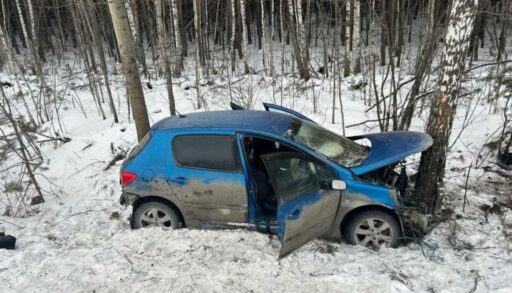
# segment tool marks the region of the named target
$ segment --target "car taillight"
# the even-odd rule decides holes
[[[125,186],[133,181],[137,178],[137,175],[133,173],[129,172],[122,172],[121,175],[121,185],[124,186]]]

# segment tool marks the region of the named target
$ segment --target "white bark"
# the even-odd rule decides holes
[[[236,66],[235,65],[235,54],[236,48],[235,48],[236,28],[236,15],[235,4],[235,0],[230,0],[231,6],[231,34],[230,47],[232,51],[231,56],[232,67],[232,71],[235,71]]]
[[[179,77],[183,68],[183,49],[180,30],[177,4],[176,0],[170,0],[170,15],[172,15],[174,30],[174,37],[176,49],[175,56],[176,56],[175,61],[175,65],[174,74]]]
[[[249,73],[249,68],[247,60],[248,50],[248,39],[245,15],[245,0],[239,0],[240,8],[241,21],[242,31],[242,50],[243,58],[245,69],[245,74]]]
[[[34,10],[32,0],[27,0],[29,16],[30,26],[31,27],[32,39],[33,44],[36,46],[38,45],[38,41],[35,21],[34,14]]]
[[[163,13],[162,0],[155,0],[156,16],[157,30],[159,49],[160,58],[159,59],[159,74],[162,75],[165,71],[165,64],[167,57],[166,49],[165,30],[165,23],[163,18],[164,14]]]
[[[354,5],[353,10],[354,15],[353,18],[354,23],[353,28],[353,44],[354,56],[354,60],[352,60],[353,67],[352,72],[354,74],[358,74],[361,70],[360,65],[362,53],[361,55],[362,50],[361,45],[361,40],[360,17],[360,0],[353,0],[352,4]]]
[[[443,50],[442,69],[442,73],[440,81],[440,91],[447,93],[451,91],[451,89],[459,89],[461,79],[459,77],[464,66],[465,55],[460,52],[467,52],[470,44],[469,40],[475,19],[474,14],[475,12],[468,3],[474,2],[476,7],[478,0],[455,0],[451,9],[449,22],[445,37],[445,45]]]
[[[302,16],[303,18],[302,7],[302,0],[297,0],[299,1],[295,1],[296,5],[296,14],[295,12],[296,20],[297,30],[299,38],[299,43],[301,47],[301,52],[302,54],[306,54],[307,50],[306,49],[306,44],[307,44],[305,27],[303,23]]]
[[[275,16],[274,13],[274,1],[272,0],[271,3],[271,16],[270,14],[271,22],[271,27],[270,46],[270,50],[269,48],[270,54],[270,72],[272,77],[274,77],[274,59],[273,52],[274,32],[275,32],[274,25]]]
[[[33,49],[32,42],[30,37],[26,26],[26,21],[23,12],[20,0],[16,0],[16,5],[17,11],[21,25],[22,31],[25,41],[28,51],[29,49],[29,54],[28,56],[29,60],[32,64],[34,70],[36,70],[35,61],[35,57],[33,53]]]
[[[131,6],[131,0],[125,0],[124,3],[127,14],[130,30],[136,43],[137,43],[139,38],[138,33],[136,26],[135,19]]]
[[[265,44],[266,46],[265,37],[265,25],[264,18],[265,20],[264,13],[264,0],[260,0],[261,14],[261,22],[262,40],[262,62],[264,70],[266,69],[265,54]]]

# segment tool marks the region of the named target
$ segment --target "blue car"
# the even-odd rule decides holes
[[[397,173],[392,170],[404,158],[427,149],[432,143],[431,136],[417,132],[393,132],[370,134],[346,138],[327,130],[301,114],[281,106],[265,104],[266,111],[245,110],[235,104],[232,111],[218,111],[194,113],[166,118],[156,123],[126,159],[121,168],[122,204],[134,206],[130,224],[135,228],[158,226],[176,229],[183,227],[220,229],[245,228],[279,235],[281,246],[279,257],[284,256],[308,242],[319,237],[372,247],[386,246],[396,247],[402,239],[403,231],[397,198]],[[371,142],[371,148],[354,142],[364,138]]]

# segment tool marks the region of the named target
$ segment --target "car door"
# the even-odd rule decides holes
[[[187,214],[195,226],[218,226],[227,223],[247,223],[247,200],[246,179],[241,167],[239,150],[235,134],[212,134],[188,133],[175,135],[172,139],[171,160],[166,172],[166,180],[186,210]]]
[[[279,257],[283,257],[308,242],[326,233],[334,222],[339,207],[342,191],[329,188],[330,184],[335,177],[331,171],[309,156],[294,152],[281,152],[261,156],[270,178],[271,183],[278,202],[277,221],[278,227],[277,231],[282,245],[280,250]]]
[[[264,107],[266,111],[270,111],[283,113],[294,116],[299,118],[316,124],[316,122],[309,118],[298,112],[285,107],[273,104],[267,103],[263,103]]]

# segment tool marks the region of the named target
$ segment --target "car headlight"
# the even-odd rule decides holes
[[[394,201],[397,202],[398,200],[398,194],[396,189],[389,189],[390,194]]]

